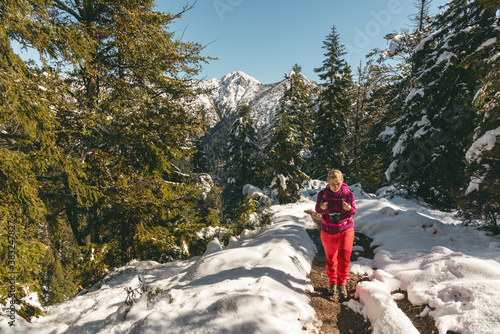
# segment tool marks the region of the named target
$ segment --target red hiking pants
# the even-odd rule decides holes
[[[325,252],[326,258],[326,272],[329,280],[329,284],[334,284],[345,285],[349,276],[350,255],[351,256],[354,239],[354,229],[350,228],[341,233],[336,235],[321,231],[321,238]]]

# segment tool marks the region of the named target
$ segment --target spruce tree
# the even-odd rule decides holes
[[[495,234],[500,234],[500,147],[497,142],[500,137],[500,79],[500,72],[498,61],[500,41],[498,34],[494,37],[486,40],[465,62],[465,66],[473,68],[478,64],[485,63],[480,67],[487,66],[487,74],[482,78],[472,101],[472,106],[475,112],[474,123],[476,127],[471,135],[469,144],[465,154],[469,183],[465,191],[466,197],[459,199],[460,211],[467,221],[483,220]],[[498,10],[498,5],[491,1],[478,2],[490,10]],[[498,17],[496,22],[498,26]]]
[[[302,170],[304,166],[303,152],[306,147],[305,142],[308,137],[303,135],[307,130],[308,123],[303,121],[302,117],[307,117],[310,113],[310,103],[313,97],[303,84],[303,79],[302,74],[292,71],[287,77],[290,86],[281,99],[274,120],[272,121],[267,149],[269,162],[268,165],[270,173],[270,189],[274,191],[275,196],[279,203],[290,203],[296,201],[299,197],[299,191],[304,180],[308,178]],[[298,69],[297,64],[294,69]]]
[[[413,25],[411,28],[405,28],[398,32],[393,32],[388,34],[383,38],[388,41],[389,47],[385,49],[380,49],[376,48],[366,56],[373,57],[378,56],[377,62],[386,66],[386,73],[388,78],[392,81],[399,81],[403,80],[410,75],[414,62],[413,55],[418,44],[425,38],[434,32],[434,27],[432,24],[434,18],[430,14],[430,6],[433,0],[417,0],[413,3],[416,13],[409,17]]]
[[[354,85],[353,96],[353,114],[349,123],[352,130],[352,134],[348,143],[349,150],[352,152],[351,167],[353,180],[362,184],[364,189],[371,192],[375,192],[379,188],[387,181],[384,173],[387,166],[384,167],[387,155],[386,145],[380,139],[380,134],[385,128],[385,124],[383,121],[388,99],[390,95],[389,89],[391,85],[387,75],[388,69],[385,65],[376,63],[371,59],[364,66],[360,65],[357,69],[356,81]]]
[[[362,104],[366,118],[362,118],[362,126],[366,131],[362,131],[361,138],[355,159],[356,165],[360,167],[357,180],[370,191],[374,191],[387,184],[386,170],[391,162],[392,148],[397,141],[395,130],[400,125],[400,119],[405,115],[406,111],[404,107],[406,98],[416,85],[415,78],[411,73],[414,66],[414,53],[417,46],[423,39],[433,33],[434,28],[431,24],[433,18],[429,12],[430,0],[418,0],[413,3],[417,12],[411,18],[414,27],[387,34],[384,38],[389,42],[389,47],[385,49],[375,49],[366,56],[371,58],[363,74],[358,77],[358,90],[368,89],[368,97],[364,100],[357,99],[356,106],[356,112],[360,109],[359,105]],[[362,76],[366,80],[359,80]]]
[[[494,69],[488,74],[484,81],[484,86],[479,89],[473,102],[476,112],[475,122],[477,126],[472,135],[472,141],[465,154],[469,183],[464,193],[465,198],[459,198],[460,213],[469,223],[477,220],[485,222],[489,229],[496,234],[500,234],[500,146],[497,141],[500,136],[500,98],[499,89],[500,77],[497,65],[493,65]]]
[[[293,116],[293,121],[297,126],[297,130],[299,134],[298,141],[303,145],[300,149],[301,154],[305,155],[309,154],[310,145],[313,138],[315,103],[318,97],[319,89],[317,85],[305,78],[301,72],[301,66],[295,64],[287,78],[290,87],[285,93],[283,98],[288,101],[286,107],[290,115]]]
[[[43,266],[43,270],[40,281],[42,286],[42,300],[45,305],[49,305],[62,302],[72,296],[76,290],[76,285],[72,280],[68,271],[64,271],[58,256],[57,252],[49,248],[46,253],[42,264]]]
[[[470,145],[472,133],[476,127],[474,123],[475,114],[473,102],[475,94],[483,84],[484,79],[492,69],[491,59],[497,51],[494,44],[489,44],[499,33],[495,26],[498,22],[494,9],[487,9],[478,1],[451,1],[446,11],[437,17],[434,24],[435,33],[423,39],[415,50],[411,77],[414,82],[413,90],[405,96],[404,107],[405,114],[397,122],[396,142],[392,149],[393,159],[387,173],[391,181],[409,186],[410,192],[442,207],[449,207],[456,204],[456,198],[461,195],[467,182],[466,164],[464,153]]]
[[[325,59],[322,66],[313,70],[319,74],[319,78],[324,81],[318,101],[317,112],[315,117],[314,138],[312,143],[310,164],[311,172],[311,176],[315,178],[324,178],[328,171],[333,168],[344,168],[346,164],[347,154],[345,147],[348,135],[348,125],[346,119],[351,112],[351,104],[349,98],[349,94],[352,84],[351,71],[349,66],[343,58],[346,53],[345,48],[341,43],[334,24],[330,33],[323,42],[323,46]]]
[[[209,160],[205,151],[202,138],[195,140],[195,144],[196,150],[191,159],[192,171],[197,174],[202,173],[208,173],[209,171]]]
[[[260,149],[258,145],[258,134],[250,117],[251,109],[250,105],[241,105],[238,109],[235,120],[232,125],[227,141],[226,147],[224,148],[225,174],[227,177],[227,184],[224,193],[224,197],[229,210],[231,210],[241,205],[244,198],[242,191],[244,185],[250,183],[254,183],[258,172],[257,167],[257,155]]]

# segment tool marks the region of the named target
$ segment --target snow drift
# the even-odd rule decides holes
[[[306,291],[314,289],[307,278],[316,249],[305,230],[314,226],[312,219],[303,210],[313,209],[316,193],[326,184],[320,181],[311,182],[299,202],[287,205],[276,205],[272,207],[275,214],[270,225],[259,231],[245,231],[224,248],[216,239],[212,241],[203,256],[184,261],[162,264],[150,261],[134,262],[115,270],[98,284],[63,303],[47,307],[46,316],[34,319],[31,324],[18,317],[15,328],[8,326],[5,309],[0,311],[0,332],[5,333],[188,333],[318,333],[320,326],[310,305]],[[419,333],[394,301],[402,295],[397,290],[405,290],[411,303],[426,306],[421,316],[428,314],[434,318],[440,334],[444,334],[449,330],[467,334],[500,334],[500,244],[498,237],[461,225],[453,214],[433,210],[422,203],[392,195],[382,189],[375,195],[365,193],[359,185],[352,185],[359,213],[355,216],[356,230],[373,238],[372,246],[376,246],[374,259],[359,258],[351,266],[351,272],[368,274],[370,280],[359,283],[354,298],[344,304],[368,319],[375,334]],[[132,295],[126,289],[145,292]],[[259,193],[258,189],[249,187],[246,191]]]

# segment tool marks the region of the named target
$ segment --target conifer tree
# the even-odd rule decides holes
[[[500,146],[497,141],[500,136],[500,98],[499,89],[500,77],[497,65],[493,65],[493,69],[484,80],[484,86],[480,88],[473,103],[476,113],[475,122],[477,126],[474,130],[471,143],[466,152],[465,157],[467,164],[467,174],[469,178],[469,183],[465,192],[465,198],[460,198],[458,202],[460,206],[460,214],[469,222],[477,219],[485,222],[495,234],[500,234]]]
[[[60,261],[56,254],[52,249],[48,249],[46,253],[42,264],[43,266],[43,272],[41,273],[42,295],[42,299],[45,305],[49,305],[62,302],[72,296],[76,290],[75,284],[69,276],[69,271],[64,271]]]
[[[352,134],[349,143],[349,149],[352,153],[351,165],[352,175],[354,181],[362,184],[364,189],[374,192],[386,182],[384,165],[386,160],[387,154],[386,146],[380,139],[380,134],[384,129],[385,125],[382,121],[386,111],[387,101],[390,95],[389,89],[391,85],[387,74],[389,70],[385,65],[376,63],[371,59],[364,66],[360,65],[357,69],[356,81],[354,85],[353,96],[353,114],[349,123],[352,130]]]
[[[54,59],[72,67],[65,79],[67,97],[56,106],[59,120],[64,130],[59,133],[58,142],[67,154],[82,162],[83,172],[74,183],[64,177],[58,185],[65,195],[75,199],[66,201],[63,209],[81,247],[89,237],[92,244],[113,243],[123,262],[133,257],[135,237],[144,240],[147,226],[165,230],[160,234],[177,238],[193,231],[196,221],[191,187],[194,183],[176,167],[174,162],[188,157],[193,148],[193,141],[202,125],[198,112],[180,100],[188,101],[192,93],[189,79],[199,71],[199,63],[206,60],[199,55],[201,45],[175,41],[167,26],[184,13],[166,14],[153,10],[154,1],[129,2],[111,1],[88,1],[82,6],[71,1],[55,0],[51,15],[51,22],[61,29],[76,27],[89,47],[86,53],[77,53],[68,57]],[[77,183],[93,189],[97,195],[89,199],[82,198],[78,192]]]
[[[225,172],[228,179],[224,195],[229,210],[239,206],[244,199],[242,191],[244,185],[256,181],[257,171],[257,155],[259,151],[257,132],[250,117],[251,109],[250,105],[241,105],[238,109],[235,120],[232,125],[227,141],[224,153],[225,161]]]
[[[319,74],[319,78],[324,81],[318,101],[317,113],[315,118],[314,139],[312,143],[310,164],[311,172],[311,176],[315,178],[324,178],[328,171],[333,168],[343,168],[346,162],[346,155],[345,146],[348,135],[348,126],[346,120],[347,116],[351,114],[351,104],[349,99],[349,95],[352,84],[351,71],[349,66],[343,58],[346,53],[345,48],[341,43],[334,24],[330,33],[326,38],[323,45],[325,59],[322,66],[313,70]]]
[[[80,281],[90,284],[100,277],[106,267],[119,265],[133,257],[148,259],[161,252],[164,259],[179,256],[181,243],[186,246],[196,239],[196,231],[209,220],[202,220],[195,206],[204,194],[198,191],[196,180],[178,168],[174,162],[187,160],[202,127],[199,110],[187,105],[193,94],[191,79],[207,59],[200,56],[201,45],[175,40],[168,26],[190,7],[177,14],[164,14],[153,9],[153,1],[126,2],[118,1],[88,1],[84,3],[60,0],[48,1],[13,0],[0,5],[0,224],[0,259],[9,259],[9,222],[16,222],[14,229],[16,249],[24,254],[15,262],[22,270],[17,282],[28,284],[33,291],[42,292],[36,281],[43,267],[42,260],[49,244],[55,253],[66,254],[58,260],[65,271],[77,268]],[[12,51],[11,39],[39,51],[42,66],[29,66]],[[80,245],[77,256],[68,256],[64,245],[73,244]],[[72,278],[60,275],[61,270],[54,270],[53,283]],[[66,235],[63,231],[72,230],[72,240]],[[61,300],[56,296],[49,301]]]
[[[480,1],[451,1],[446,11],[437,17],[434,24],[435,32],[422,40],[416,49],[413,59],[414,66],[411,75],[415,83],[411,92],[406,96],[404,106],[405,115],[398,120],[398,128],[395,136],[396,142],[392,149],[394,158],[387,172],[391,180],[409,186],[410,192],[442,207],[449,207],[456,203],[455,199],[459,197],[467,183],[466,164],[464,153],[470,145],[472,134],[475,128],[474,122],[475,114],[473,103],[475,93],[484,85],[483,80],[492,69],[490,60],[497,51],[494,43],[488,43],[498,37],[499,31],[494,27],[499,23],[494,9],[485,8]]]
[[[488,65],[486,76],[480,81],[472,101],[472,106],[475,112],[474,123],[476,127],[471,136],[469,146],[465,154],[469,183],[465,192],[467,196],[459,199],[460,210],[462,215],[469,221],[477,219],[485,222],[495,234],[500,234],[500,146],[498,142],[500,135],[500,73],[498,58],[500,46],[498,33],[495,37],[486,40],[465,62],[467,67],[474,67],[484,62]],[[480,1],[481,4],[490,10],[497,10],[499,6],[492,1]],[[498,26],[498,16],[496,22]]]
[[[376,48],[366,56],[371,57],[378,56],[377,62],[385,65],[387,76],[392,81],[401,81],[410,76],[414,62],[413,55],[418,44],[425,38],[433,33],[434,27],[432,24],[434,18],[431,16],[429,11],[432,0],[416,0],[413,4],[417,12],[410,18],[413,25],[413,29],[409,28],[405,28],[398,32],[393,32],[388,34],[383,38],[388,41],[389,47],[385,49]]]
[[[56,143],[56,133],[59,124],[52,107],[51,102],[57,88],[53,84],[50,72],[40,70],[37,66],[30,66],[15,53],[12,46],[12,40],[24,47],[31,47],[45,54],[54,54],[56,42],[50,38],[57,32],[61,39],[67,41],[66,48],[60,53],[68,54],[82,49],[81,40],[72,28],[61,31],[50,27],[47,13],[49,2],[33,0],[34,1],[13,0],[2,2],[0,6],[0,260],[3,264],[0,269],[0,277],[12,277],[12,273],[16,273],[16,286],[15,297],[20,298],[24,293],[22,286],[36,292],[40,292],[40,285],[35,281],[41,270],[41,261],[46,251],[47,233],[46,217],[47,208],[39,181],[41,176],[56,164],[64,164],[65,159]],[[0,287],[0,295],[6,296],[9,286],[4,285]]]
[[[389,41],[389,47],[385,49],[375,49],[367,55],[371,58],[368,74],[370,83],[370,98],[365,101],[367,110],[370,115],[366,120],[367,129],[366,136],[361,143],[359,161],[362,166],[359,174],[359,181],[370,191],[374,191],[387,183],[385,172],[389,166],[392,155],[392,148],[397,140],[395,129],[400,125],[400,119],[405,115],[406,111],[404,107],[406,98],[416,85],[415,78],[411,73],[414,66],[414,55],[417,45],[426,37],[432,34],[434,28],[431,24],[433,17],[429,15],[430,0],[418,0],[414,2],[416,13],[411,19],[413,23],[413,29],[403,29],[399,32],[394,32],[386,35],[385,39]]]
[[[299,73],[293,71],[286,77],[291,85],[280,100],[280,105],[271,126],[269,138],[269,143],[267,148],[271,183],[269,188],[276,193],[276,197],[279,203],[290,203],[296,201],[299,197],[299,192],[302,182],[308,177],[302,170],[304,163],[302,151],[306,148],[304,141],[305,137],[301,131],[307,132],[307,123],[302,122],[302,117],[307,117],[310,113],[310,104],[312,97],[302,84],[303,76]],[[293,69],[298,70],[297,64]]]
[[[240,206],[235,209],[235,220],[234,234],[238,235],[245,229],[255,229],[258,218],[258,210],[259,202],[249,195],[244,197],[244,198]]]
[[[416,27],[418,31],[425,35],[429,35],[425,31],[430,25],[432,21],[430,14],[430,6],[433,0],[416,0],[413,4],[417,10],[417,14],[412,18],[412,21]]]
[[[294,122],[297,126],[297,130],[299,134],[298,140],[302,145],[300,150],[302,154],[307,154],[313,137],[315,103],[318,97],[319,90],[317,85],[304,77],[301,72],[301,66],[295,64],[292,69],[291,73],[287,77],[290,87],[284,94],[284,99],[288,100],[286,107]]]
[[[12,49],[11,39],[22,39],[27,30],[26,25],[30,23],[28,17],[40,15],[33,7],[25,8],[20,1],[14,1],[7,4],[2,4],[0,32],[0,115],[1,119],[0,128],[0,200],[2,204],[0,211],[2,223],[19,219],[41,219],[44,214],[44,206],[39,197],[36,182],[35,171],[36,167],[43,169],[47,165],[42,157],[38,158],[32,149],[37,147],[40,155],[50,156],[51,153],[57,154],[51,122],[55,121],[45,101],[39,96],[43,94],[43,79],[28,67]]]
[[[231,127],[234,121],[233,117],[228,117],[222,119],[214,128],[210,129],[208,136],[207,142],[204,148],[207,154],[210,174],[224,180],[227,179],[224,169],[225,162],[224,160],[225,148],[227,143],[227,139],[231,130]]]
[[[209,169],[209,160],[207,156],[203,145],[203,141],[202,138],[195,140],[195,144],[196,150],[192,157],[191,161],[192,167],[194,173],[208,173]]]

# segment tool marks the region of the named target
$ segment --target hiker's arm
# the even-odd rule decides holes
[[[351,192],[348,197],[348,204],[351,205],[351,209],[347,211],[351,216],[355,215],[357,212],[357,207],[356,207],[354,195]]]
[[[316,213],[322,214],[324,213],[326,209],[322,209],[321,206],[321,205],[323,202],[323,194],[322,192],[318,194],[317,199],[317,200],[315,208]]]

